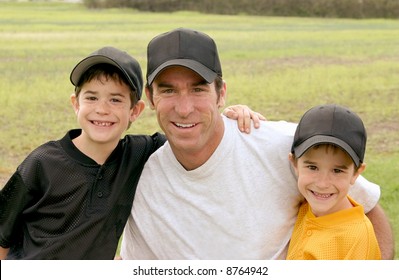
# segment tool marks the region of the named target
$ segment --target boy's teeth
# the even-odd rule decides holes
[[[316,196],[324,198],[327,198],[331,196],[331,194],[324,194],[318,193],[313,191],[313,194]]]
[[[94,124],[100,126],[109,126],[112,124],[109,122],[103,122],[93,121]]]

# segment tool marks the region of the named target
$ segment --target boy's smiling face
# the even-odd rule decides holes
[[[75,94],[70,97],[77,116],[78,121],[82,129],[82,141],[88,145],[108,144],[116,146],[122,135],[128,127],[129,123],[134,121],[142,111],[142,101],[131,108],[131,97],[130,99],[131,90],[129,86],[123,83],[105,76],[101,76],[91,80],[83,85],[77,99]]]
[[[340,148],[332,145],[320,145],[311,148],[293,163],[294,168],[298,176],[298,188],[310,205],[313,213],[317,216],[321,216],[351,207],[347,198],[347,196],[350,186],[354,184],[357,178],[364,169],[366,165],[362,164],[357,171],[354,163],[349,155]]]

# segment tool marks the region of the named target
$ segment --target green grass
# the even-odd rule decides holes
[[[155,14],[138,12],[130,9],[90,10],[79,4],[27,2],[21,3],[0,3],[0,125],[1,129],[0,148],[0,182],[4,183],[27,154],[38,145],[46,141],[62,137],[67,130],[77,126],[75,116],[68,100],[73,88],[69,81],[69,74],[75,64],[89,53],[105,45],[111,45],[126,50],[138,59],[145,73],[146,47],[150,39],[160,33],[181,26],[197,29],[210,34],[217,42],[228,88],[228,104],[244,103],[271,119],[283,119],[297,122],[304,111],[317,104],[335,102],[352,108],[363,118],[369,135],[366,157],[368,168],[364,174],[367,178],[381,185],[382,190],[381,203],[390,219],[395,232],[396,246],[396,259],[399,259],[399,181],[399,147],[399,20],[350,20],[207,15],[190,12]],[[159,129],[153,113],[148,107],[138,121],[130,128],[129,133],[152,133]]]

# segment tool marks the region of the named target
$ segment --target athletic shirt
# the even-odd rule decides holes
[[[296,179],[290,165],[288,158],[296,125],[288,122],[262,122],[260,129],[253,129],[250,134],[241,133],[237,128],[236,121],[224,118],[225,131],[220,144],[208,161],[196,169],[189,171],[185,170],[176,159],[168,143],[155,152],[149,159],[145,166],[139,182],[131,215],[128,220],[122,240],[121,255],[124,259],[285,259],[287,246],[294,226],[299,206],[304,199],[298,191]],[[364,180],[361,188],[368,191],[360,191],[359,200],[367,196],[367,208],[371,209],[379,199],[379,187]]]
[[[362,206],[348,196],[348,198],[354,207],[333,213],[324,216],[316,217],[312,212],[309,205],[306,201],[300,208],[289,247],[287,259],[308,260],[377,260],[381,259],[381,254],[372,224],[365,214]]]
[[[48,142],[34,150],[20,165],[0,193],[0,246],[10,249],[7,259],[113,259],[125,224],[130,213],[136,186],[144,164],[148,158],[165,140],[163,136],[157,133],[152,136],[136,135],[131,135],[124,137],[103,165],[98,164],[75,147],[71,140],[82,134],[80,129],[68,132],[61,140]]]

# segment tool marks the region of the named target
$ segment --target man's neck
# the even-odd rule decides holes
[[[193,170],[201,166],[206,163],[216,150],[221,142],[224,134],[225,128],[224,123],[222,117],[218,122],[214,132],[214,136],[211,143],[204,148],[198,151],[191,150],[189,149],[183,150],[179,148],[173,146],[173,143],[169,142],[172,150],[176,158],[183,167],[188,171]]]

